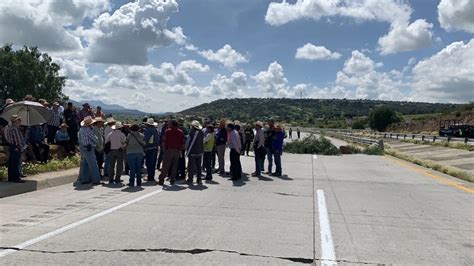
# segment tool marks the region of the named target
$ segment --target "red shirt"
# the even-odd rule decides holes
[[[182,150],[184,146],[185,142],[185,137],[183,131],[177,128],[170,128],[165,131],[165,135],[163,141],[165,149],[173,149]]]

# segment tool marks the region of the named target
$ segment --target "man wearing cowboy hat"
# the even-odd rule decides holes
[[[105,157],[104,168],[104,175],[105,177],[109,177],[108,171],[110,163],[108,153],[109,155],[110,149],[110,143],[105,143],[104,144],[104,153]],[[116,120],[112,117],[108,117],[105,122],[104,137],[104,142],[105,142],[105,137],[111,133],[112,132],[113,132],[112,126],[114,126],[116,122]]]
[[[48,137],[47,135],[48,144],[54,144],[56,132],[58,131],[63,119],[62,114],[59,108],[59,103],[54,101],[53,106],[50,110],[51,114],[51,116],[47,123],[48,129]]]
[[[147,182],[155,182],[156,163],[157,165],[158,148],[160,143],[160,139],[159,134],[157,128],[156,128],[158,124],[155,122],[153,118],[148,118],[144,124],[146,125],[146,129],[144,133],[145,141],[145,158],[147,173]]]
[[[201,175],[202,171],[202,157],[204,153],[204,138],[202,130],[202,127],[198,121],[194,120],[191,124],[192,127],[187,140],[186,147],[186,155],[188,158],[188,177],[187,182],[192,185],[194,175],[198,176],[197,177],[197,183],[200,184],[202,183]]]
[[[100,173],[102,177],[102,173],[104,162],[104,145],[105,141],[104,128],[104,119],[101,117],[96,117],[95,120],[96,122],[94,128],[94,132],[96,135],[98,139],[97,146],[96,144],[95,150],[97,162]]]
[[[71,146],[70,143],[70,137],[68,131],[67,132],[68,127],[66,123],[62,123],[60,127],[60,130],[57,131],[55,139],[57,144],[62,146],[66,152],[66,153],[70,154],[74,154],[74,146]]]
[[[45,135],[44,131],[43,126],[42,124],[38,124],[30,127],[29,130],[28,139],[30,144],[31,144],[36,161],[40,162],[41,163],[46,163],[48,160],[50,148],[48,144],[45,143]]]
[[[95,154],[95,147],[97,143],[97,136],[94,134],[93,125],[95,121],[92,117],[88,116],[81,122],[81,127],[78,134],[79,138],[79,143],[80,147],[81,157],[80,178],[81,184],[87,184],[92,182],[93,185],[100,185],[100,174],[97,166]]]
[[[170,123],[169,128],[165,132],[163,139],[163,146],[164,150],[162,171],[161,171],[158,184],[163,186],[165,177],[170,177],[170,183],[172,186],[175,182],[178,170],[178,166],[180,154],[183,149],[185,145],[184,138],[184,134],[182,130],[178,128],[178,122],[173,119]]]
[[[220,175],[224,175],[225,173],[225,154],[227,139],[226,121],[225,120],[221,120],[219,126],[216,136],[216,151],[218,159],[219,167],[218,171]]]
[[[11,125],[8,129],[7,135],[7,139],[9,143],[9,148],[8,171],[8,181],[16,183],[22,183],[26,182],[20,179],[21,175],[20,169],[19,165],[21,165],[21,155],[26,149],[26,143],[22,133],[20,129],[21,122],[21,118],[17,115],[10,116]]]
[[[108,171],[109,177],[109,184],[122,183],[121,176],[123,172],[124,164],[124,158],[125,154],[124,150],[126,143],[126,136],[121,130],[123,126],[121,122],[117,122],[113,127],[112,125],[113,132],[109,133],[105,138],[105,143],[110,143],[110,151],[108,155],[109,157],[109,167]]]
[[[266,151],[264,145],[264,139],[263,124],[261,121],[257,121],[255,124],[256,133],[254,137],[253,144],[254,153],[255,159],[255,165],[256,171],[251,175],[256,177],[260,177],[262,172],[264,171],[264,164],[266,153]]]

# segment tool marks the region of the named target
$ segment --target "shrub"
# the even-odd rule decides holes
[[[312,134],[300,140],[296,140],[285,145],[285,152],[299,154],[310,154],[331,155],[339,155],[339,149],[335,146],[327,139],[323,137],[318,137]]]
[[[400,122],[404,118],[399,114],[398,114],[389,107],[385,106],[382,106],[378,107],[374,110],[370,112],[368,119],[369,124],[371,128],[376,130],[379,131],[385,131],[386,128],[391,124]]]
[[[368,147],[363,151],[364,154],[371,155],[384,155],[384,150],[382,149],[377,145],[372,145]]]

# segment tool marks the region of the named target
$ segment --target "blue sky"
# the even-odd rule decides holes
[[[220,98],[247,97],[297,97],[301,95],[311,98],[356,98],[440,102],[466,102],[474,100],[474,17],[474,1],[461,0],[423,1],[363,0],[359,1],[329,0],[258,1],[254,0],[185,0],[179,1],[141,0],[137,2],[118,0],[46,1],[39,4],[31,0],[7,1],[0,5],[0,43],[12,42],[17,46],[35,45],[48,52],[63,68],[62,73],[70,77],[64,92],[77,100],[100,100],[150,112],[175,111]],[[45,32],[44,37],[29,38],[19,32]],[[15,32],[8,29],[13,26],[23,28]],[[58,40],[53,44],[47,42],[46,37]]]

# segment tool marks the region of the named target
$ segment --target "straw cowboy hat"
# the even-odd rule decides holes
[[[255,125],[260,127],[263,128],[263,122],[259,121],[258,120],[255,124]]]
[[[62,123],[60,126],[60,128],[68,128],[68,125],[66,123]]]
[[[12,115],[10,118],[10,120],[12,123],[17,121],[22,119],[17,115]]]
[[[235,120],[234,123],[234,125],[239,126],[240,126],[240,121],[239,120]]]
[[[155,127],[159,124],[155,122],[153,118],[148,118],[146,122],[144,123],[151,126],[155,126]]]
[[[123,128],[123,124],[119,121],[117,121],[116,124],[111,127],[114,131],[115,130]]]
[[[110,117],[106,119],[106,124],[114,123],[117,121],[112,117]]]
[[[6,105],[10,104],[14,104],[15,102],[15,101],[9,98],[10,99],[6,99],[5,103]]]
[[[95,123],[95,121],[91,116],[87,116],[87,118],[86,116],[82,122],[81,121],[81,126],[89,126]]]
[[[101,117],[96,117],[95,120],[95,122],[105,122],[103,118]]]
[[[191,122],[191,126],[197,129],[201,130],[202,128],[201,124],[196,120],[195,120]]]

